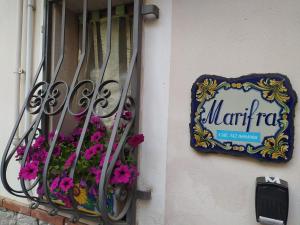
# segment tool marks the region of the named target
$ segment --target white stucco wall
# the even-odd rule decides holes
[[[300,2],[296,0],[217,0],[173,0],[171,72],[169,86],[170,92],[168,135],[168,143],[166,193],[166,225],[256,225],[254,204],[255,188],[255,178],[259,176],[272,175],[278,176],[288,181],[290,189],[290,201],[289,224],[294,225],[299,224],[300,218],[299,210],[300,206],[299,182],[300,160],[299,142],[300,122],[299,104],[296,109],[296,130],[295,147],[293,159],[287,164],[274,164],[258,162],[254,160],[221,155],[212,155],[198,154],[189,147],[190,97],[190,90],[197,77],[202,74],[214,74],[232,77],[252,73],[280,72],[289,76],[296,91],[300,94],[300,43]]]
[[[0,88],[0,100],[1,104],[0,121],[1,126],[0,133],[0,155],[2,156],[3,153],[12,130],[15,124],[15,107],[16,86],[15,81],[17,77],[15,73],[17,34],[17,0],[0,0],[0,65],[1,69]],[[43,16],[43,0],[37,0],[34,15],[34,35],[33,67],[33,71],[35,71],[39,63],[42,49],[41,43],[42,39],[41,26],[43,22],[42,18]],[[19,163],[13,160],[12,161],[8,168],[8,179],[12,186],[18,190],[20,190],[20,186],[17,178],[18,174]],[[22,47],[22,64],[21,69],[25,70],[26,33],[26,4],[27,0],[24,0],[23,30]],[[21,90],[20,95],[21,99],[20,104],[23,105],[24,95],[24,91],[23,89],[25,80],[25,76],[21,74],[20,85]],[[24,199],[16,198],[5,191],[0,181],[0,195],[16,199],[19,201],[25,201]]]
[[[139,225],[163,225],[165,216],[165,195],[166,173],[168,113],[169,85],[171,42],[171,24],[172,0],[147,0],[146,3],[156,4],[160,9],[160,18],[157,20],[145,20],[143,33],[142,60],[141,115],[141,131],[145,136],[145,142],[140,150],[140,159],[139,163],[140,167],[139,188],[142,190],[151,189],[153,198],[149,201],[139,201],[137,205],[137,221]]]
[[[16,26],[17,22],[16,21],[16,1],[10,1],[0,0],[0,28],[1,26],[0,35],[0,65],[1,71],[0,94],[0,100],[2,107],[1,106],[0,122],[1,126],[0,133],[0,153],[1,157],[7,143],[10,133],[14,124],[14,110],[15,88],[15,81],[16,75],[12,72],[15,72],[15,63],[16,35],[17,31]],[[7,194],[1,183],[0,188],[0,195]]]

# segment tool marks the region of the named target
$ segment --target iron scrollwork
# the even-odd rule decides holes
[[[32,114],[38,114],[42,106],[42,103],[46,95],[49,85],[47,82],[43,81],[42,81],[38,83],[32,88],[32,89],[29,95],[29,98],[27,102],[27,110]]]

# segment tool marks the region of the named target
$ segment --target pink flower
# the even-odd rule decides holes
[[[133,184],[135,180],[136,180],[139,175],[139,173],[137,169],[137,167],[132,165],[131,167],[130,165],[130,169],[131,175],[130,184]]]
[[[75,141],[71,143],[74,148],[77,148],[78,143],[79,142]]]
[[[37,192],[38,196],[43,196],[45,193],[43,187],[42,183],[41,185],[40,183],[37,189]]]
[[[62,178],[61,183],[60,181],[59,187],[60,187],[62,191],[66,192],[74,186],[73,179],[68,177],[64,177],[66,178]]]
[[[95,181],[96,179],[96,184],[99,184],[101,176],[102,169],[101,171],[100,169],[96,171],[96,176]]]
[[[99,169],[95,168],[97,167],[93,167],[91,168],[90,169],[90,173],[94,176],[95,176],[96,185],[97,184],[99,184],[101,176],[101,171],[103,170]]]
[[[141,143],[144,141],[144,135],[142,134],[138,134],[136,135],[135,135],[131,137],[128,138],[127,143],[131,146],[135,148]]]
[[[100,123],[101,121],[100,117],[98,116],[93,115],[90,120],[90,123],[94,125],[96,125]]]
[[[76,152],[72,153],[66,161],[64,165],[64,169],[67,169],[71,167],[76,157],[76,153],[74,153]]]
[[[80,182],[80,187],[87,187],[87,184],[85,180],[81,179]]]
[[[93,148],[95,152],[102,152],[104,149],[104,145],[102,144],[97,144],[91,147],[92,148]]]
[[[96,153],[93,148],[90,148],[86,150],[84,156],[86,160],[90,160]]]
[[[83,129],[79,127],[78,127],[74,129],[72,133],[73,136],[77,137],[81,135]]]
[[[43,135],[40,135],[35,141],[33,145],[34,148],[37,149],[35,148],[40,148],[44,143],[46,139]]]
[[[23,178],[25,180],[32,180],[36,178],[37,178],[38,172],[38,162],[34,162],[36,161],[29,163],[28,163],[24,166],[26,167],[21,168],[20,172],[19,173],[19,178]]]
[[[71,208],[72,206],[71,200],[66,196],[60,193],[57,193],[56,196],[58,198],[62,201],[63,201],[66,208]]]
[[[20,158],[24,155],[26,146],[19,146],[16,151],[17,152],[16,157],[16,158],[20,157]]]
[[[100,141],[100,140],[104,135],[104,133],[99,131],[95,132],[91,137],[91,142],[92,142],[96,143]]]
[[[126,165],[121,165],[121,166],[115,169],[114,171],[114,175],[116,183],[123,184],[128,184],[130,181],[131,176],[131,172],[128,166]]]
[[[95,186],[92,186],[89,191],[89,195],[90,194],[95,197],[96,197],[98,193],[97,194],[97,190]]]
[[[57,187],[58,189],[60,178],[61,177],[56,177],[51,184],[50,189],[51,192],[53,193],[54,192]]]
[[[132,112],[128,111],[124,111],[122,115],[122,118],[126,120],[130,120],[132,117]]]
[[[72,142],[74,139],[74,138],[70,136],[66,136],[65,134],[59,134],[59,137],[58,137],[60,141]]]
[[[50,132],[48,135],[48,139],[52,141],[54,137],[55,133],[54,131]]]
[[[57,157],[61,155],[61,147],[59,146],[55,146],[53,151],[53,155]]]
[[[99,166],[102,167],[104,163],[105,159],[105,155],[102,155],[101,160],[100,158]]]
[[[40,162],[45,163],[48,153],[45,149],[41,149],[43,150],[39,150],[32,154],[32,160]]]

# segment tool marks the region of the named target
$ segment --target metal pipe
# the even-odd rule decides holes
[[[20,76],[22,73],[21,65],[22,39],[22,35],[23,15],[23,0],[18,0],[17,5],[17,37],[16,50],[16,54],[15,77],[16,94],[15,101],[15,110],[14,108],[15,114],[15,121],[19,120],[18,119],[19,114],[20,94]],[[17,143],[19,139],[19,133],[17,130],[15,137],[14,143]]]
[[[26,68],[25,87],[25,95],[26,97],[29,93],[31,88],[32,78],[32,69],[33,49],[33,27],[34,17],[35,0],[27,0],[27,18],[26,45]],[[25,132],[29,129],[30,125],[30,113],[26,111],[25,118]]]

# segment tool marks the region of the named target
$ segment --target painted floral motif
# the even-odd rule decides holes
[[[213,136],[211,132],[205,129],[203,130],[199,124],[197,124],[194,128],[195,134],[194,132],[194,137],[196,141],[196,147],[202,147],[206,148],[210,147],[214,147],[215,144],[212,142]]]
[[[277,159],[280,157],[286,159],[286,153],[288,150],[288,143],[284,140],[288,140],[288,136],[282,133],[280,133],[276,138],[272,137],[268,138],[264,141],[264,148],[260,153],[263,157],[267,157],[265,156],[268,155],[272,157],[272,159]]]
[[[232,88],[236,88],[239,89],[243,87],[242,83],[232,83],[231,86]]]
[[[275,101],[287,102],[290,98],[286,93],[287,91],[287,89],[284,85],[284,81],[282,79],[281,81],[273,79],[265,79],[267,80],[261,79],[258,83],[259,86],[263,89],[264,89],[263,93],[263,97],[268,100],[270,101],[277,100]]]
[[[86,188],[81,187],[79,184],[76,184],[73,189],[74,198],[78,203],[78,204],[82,205],[86,204],[88,199],[87,194]]]
[[[204,100],[208,100],[214,97],[215,93],[216,93],[217,85],[217,81],[212,79],[206,79],[201,83],[197,83],[198,88],[196,93],[196,97],[199,102],[203,102]]]

